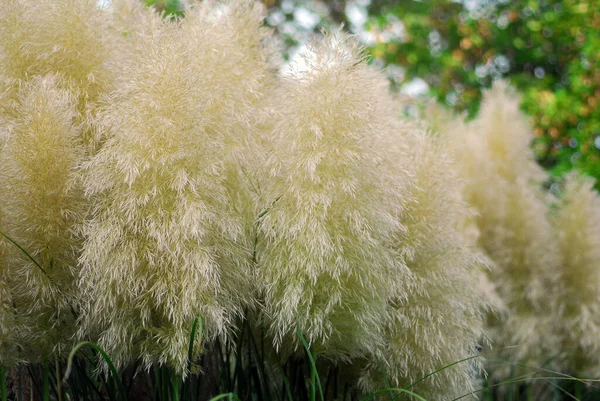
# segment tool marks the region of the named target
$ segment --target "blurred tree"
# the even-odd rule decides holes
[[[151,6],[155,8],[166,16],[182,16],[184,9],[184,2],[181,0],[143,0],[147,6]]]
[[[600,3],[596,0],[486,0],[434,0],[429,2],[411,1],[393,5],[371,4],[368,30],[374,42],[370,50],[375,59],[385,62],[396,84],[401,85],[416,78],[422,79],[427,85],[429,93],[458,111],[467,111],[471,117],[477,111],[482,89],[489,86],[494,78],[506,77],[523,92],[522,107],[533,119],[536,137],[533,146],[540,163],[558,176],[575,167],[600,180],[600,34]]]

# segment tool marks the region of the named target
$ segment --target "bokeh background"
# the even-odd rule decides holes
[[[310,38],[321,33],[322,29],[335,29],[340,25],[358,36],[368,49],[371,63],[386,70],[394,90],[415,98],[414,107],[418,107],[433,97],[443,104],[468,118],[476,115],[483,88],[489,88],[495,78],[507,78],[522,94],[522,108],[531,118],[536,138],[531,145],[539,162],[557,178],[575,167],[600,181],[600,0],[441,0],[421,1],[339,0],[333,1],[263,0],[268,9],[267,24],[272,27],[280,38],[287,61],[292,60]],[[184,4],[178,0],[146,0],[169,14],[183,14]]]

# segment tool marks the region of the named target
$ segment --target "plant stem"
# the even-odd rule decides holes
[[[575,395],[578,400],[582,400],[583,399],[582,384],[581,382],[575,382]]]
[[[181,378],[176,374],[171,372],[172,392],[173,393],[172,400],[175,401],[179,401],[180,399],[180,393],[179,384],[181,380]]]
[[[310,372],[310,377],[311,375],[310,382],[310,400],[312,401],[316,401],[316,369],[314,369],[311,365]]]
[[[7,396],[8,390],[6,384],[6,380],[5,378],[8,371],[8,370],[3,368],[1,369],[0,370],[0,389],[1,397],[2,401],[7,401]]]
[[[56,375],[57,391],[58,401],[63,401],[63,394],[62,381],[60,371],[60,366],[59,361],[57,356],[55,359],[55,371]]]
[[[49,401],[49,368],[48,363],[44,363],[42,367],[42,387],[43,401]]]

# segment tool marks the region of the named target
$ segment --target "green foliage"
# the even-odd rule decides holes
[[[522,107],[534,120],[536,138],[533,146],[539,161],[558,176],[574,167],[600,179],[600,40],[597,34],[600,24],[600,9],[596,1],[552,0],[485,1],[472,3],[437,0],[429,2],[410,1],[391,6],[373,6],[370,11],[372,15],[369,30],[376,42],[370,50],[374,58],[388,65],[402,66],[397,83],[402,84],[417,78],[423,79],[429,86],[430,93],[457,111],[467,111],[472,117],[477,111],[482,89],[489,87],[494,79],[508,76],[512,83],[524,93]]]
[[[146,5],[153,7],[159,12],[165,16],[183,16],[184,12],[184,6],[180,0],[143,0]]]

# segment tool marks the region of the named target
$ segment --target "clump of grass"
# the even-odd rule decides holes
[[[358,43],[341,32],[334,32],[309,47],[290,75],[284,76],[278,93],[279,107],[271,134],[272,149],[266,158],[265,199],[276,201],[259,220],[256,275],[264,305],[264,318],[276,345],[284,355],[302,348],[295,334],[296,327],[305,335],[308,342],[320,354],[334,359],[362,355],[380,343],[382,324],[390,319],[386,303],[393,294],[406,292],[404,285],[409,281],[407,268],[391,246],[395,235],[404,229],[398,217],[405,206],[403,186],[407,178],[404,172],[391,170],[391,154],[386,148],[390,116],[382,116],[382,101],[375,90],[380,81],[378,73],[367,66]]]
[[[13,342],[20,347],[19,356],[31,361],[46,361],[63,356],[72,345],[71,338],[75,330],[77,255],[82,242],[74,232],[75,225],[82,221],[84,213],[83,193],[75,171],[83,157],[78,127],[74,122],[76,111],[76,100],[71,92],[61,88],[60,78],[56,76],[42,76],[22,84],[14,105],[14,118],[10,118],[10,134],[0,154],[1,179],[0,196],[3,266],[0,274],[10,290],[5,302],[11,305],[12,325],[6,327],[14,334]]]
[[[202,316],[208,340],[227,333],[244,306],[252,303],[249,242],[245,228],[245,206],[238,206],[244,187],[238,186],[240,167],[246,165],[245,145],[256,128],[250,123],[268,82],[266,52],[260,43],[265,33],[261,27],[262,14],[257,4],[241,1],[228,4],[204,4],[190,10],[183,21],[162,21],[148,38],[135,42],[135,53],[116,90],[107,95],[100,117],[106,140],[101,149],[86,165],[83,174],[84,186],[93,211],[83,227],[85,241],[80,261],[83,267],[78,286],[85,295],[81,335],[98,334],[99,344],[113,354],[118,366],[140,358],[146,366],[164,362],[181,374],[185,373],[187,329],[196,316]]]
[[[480,117],[468,124],[433,121],[438,126],[465,133],[440,138],[396,117],[397,106],[381,73],[368,67],[361,47],[354,38],[337,30],[310,44],[288,74],[280,73],[273,38],[263,25],[264,7],[250,0],[211,1],[189,5],[182,17],[164,18],[131,0],[117,0],[102,8],[94,0],[6,1],[0,4],[0,356],[3,398],[20,399],[26,394],[57,400],[147,398],[165,400],[214,399],[344,401],[371,398],[457,400],[474,394],[481,365],[478,349],[487,342],[486,313],[497,348],[516,343],[518,361],[543,361],[561,340],[560,335],[534,336],[556,327],[551,318],[564,317],[578,331],[577,353],[554,358],[570,370],[593,372],[594,361],[582,354],[598,349],[591,333],[597,307],[593,293],[597,202],[589,184],[567,183],[567,191],[551,220],[548,205],[554,201],[539,185],[546,177],[526,148],[530,132],[510,89],[498,82],[485,96]],[[577,256],[564,238],[580,235]],[[575,341],[562,327],[563,344]],[[569,294],[582,295],[576,303],[569,301]],[[510,383],[538,377],[519,376]],[[538,315],[548,305],[549,317]]]
[[[600,284],[600,271],[597,264],[600,259],[600,197],[594,189],[594,180],[571,173],[567,178],[558,205],[552,212],[552,223],[557,233],[561,257],[560,284],[559,291],[555,294],[560,306],[560,323],[559,330],[562,350],[558,363],[562,370],[581,377],[600,377],[600,299],[597,289]]]
[[[480,113],[475,120],[466,124],[446,122],[441,117],[439,125],[447,127],[449,146],[453,149],[456,172],[464,179],[463,197],[477,212],[475,222],[478,233],[478,244],[494,263],[489,272],[489,278],[506,309],[503,315],[489,317],[491,340],[500,358],[540,365],[557,350],[557,338],[553,329],[555,314],[558,310],[555,293],[558,289],[559,251],[548,214],[552,197],[541,186],[549,176],[536,163],[528,146],[533,134],[526,117],[518,108],[518,95],[506,83],[498,81],[485,93]]]
[[[402,400],[434,400],[414,390],[419,384],[464,364],[468,365],[480,355],[475,355],[438,368],[403,387],[385,387],[368,393],[350,392],[347,383],[342,390],[335,387],[344,380],[343,376],[334,377],[321,371],[316,357],[301,332],[297,331],[297,335],[304,348],[305,360],[289,360],[285,365],[295,364],[299,374],[293,377],[285,375],[286,368],[279,378],[269,369],[265,370],[266,375],[257,376],[257,380],[243,381],[252,377],[252,362],[234,355],[232,359],[204,366],[207,370],[220,370],[231,368],[242,360],[241,373],[246,375],[233,384],[222,377],[215,383],[204,382],[202,378],[213,373],[206,370],[200,373],[191,369],[185,379],[166,367],[152,366],[151,371],[143,370],[117,369],[108,354],[94,342],[83,342],[76,345],[71,351],[65,363],[32,366],[20,364],[11,368],[13,375],[7,375],[9,369],[5,368],[0,373],[0,393],[2,400],[23,399],[27,394],[37,395],[44,400],[109,400],[113,401],[144,399],[189,401],[194,400],[233,400],[330,401]],[[515,375],[500,381],[487,379],[483,385],[446,397],[454,401],[470,399],[481,393],[482,399],[507,400],[523,399],[529,401],[546,399],[561,400],[583,400],[598,394],[593,386],[597,381],[580,379],[548,369],[500,360],[490,360],[491,364],[510,366],[514,372],[517,367],[523,374]],[[196,337],[201,337],[197,332],[202,330],[202,320],[196,319],[190,333],[190,341],[186,348],[192,351]],[[271,391],[264,393],[264,389],[273,389],[277,383],[283,384],[281,391]],[[189,367],[198,362],[190,351]],[[244,345],[238,351],[254,353]],[[98,363],[106,366],[107,370],[97,371]],[[246,346],[253,347],[250,341]]]

